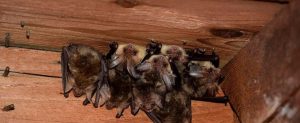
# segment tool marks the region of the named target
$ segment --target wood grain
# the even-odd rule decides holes
[[[114,40],[125,43],[130,42],[140,44],[146,44],[148,39],[157,39],[164,43],[182,45],[183,42],[187,42],[186,47],[190,47],[215,48],[217,52],[221,57],[221,66],[227,63],[249,40],[258,31],[267,23],[271,20],[273,16],[283,5],[272,3],[253,1],[243,1],[205,0],[191,0],[183,2],[180,0],[141,0],[138,5],[131,8],[125,8],[117,4],[112,0],[63,0],[65,1],[57,0],[46,1],[34,0],[11,0],[7,1],[3,0],[0,3],[0,36],[4,36],[8,31],[11,35],[11,45],[21,47],[32,47],[44,49],[59,50],[61,46],[65,45],[70,42],[82,43],[94,46],[103,51],[107,51],[107,45],[110,41]],[[243,32],[243,36],[232,38],[224,38],[213,35],[210,31],[212,29],[231,29]],[[26,31],[30,30],[30,38],[26,39]],[[23,29],[20,24],[21,21],[25,22]]]
[[[233,108],[242,123],[267,123],[271,122],[284,123],[286,122],[291,123],[295,123],[299,122],[300,117],[299,113],[300,109],[299,105],[300,79],[300,66],[299,62],[300,56],[300,44],[299,40],[300,36],[300,1],[291,1],[290,5],[285,7],[275,18],[240,51],[233,60],[228,63],[223,69],[223,71],[226,76],[224,81],[222,87],[226,95],[228,95]]]
[[[103,123],[114,122],[130,123],[151,122],[142,111],[135,117],[131,115],[128,109],[120,120],[115,118],[116,110],[107,110],[103,107],[96,109],[92,105],[85,106],[81,105],[84,98],[76,98],[71,94],[69,98],[64,98],[62,94],[61,83],[61,79],[57,78],[42,77],[10,73],[8,77],[4,77],[0,76],[0,107],[10,104],[14,104],[16,109],[8,112],[0,111],[0,119],[1,123],[12,123],[19,122],[26,123],[39,122],[52,123],[57,122],[61,123],[70,122],[79,122],[77,123],[87,122],[94,123],[99,122]],[[44,74],[56,76],[60,76],[60,65],[56,62],[60,60],[59,53],[47,51],[39,51],[27,49],[13,48],[0,48],[1,55],[0,64],[1,68],[5,66],[9,66],[14,71],[28,72],[40,74]],[[233,123],[233,114],[229,106],[224,106],[224,104],[218,104],[196,101],[192,102],[193,122],[220,123]],[[1,76],[4,71],[0,71]],[[221,91],[220,96],[223,95]]]

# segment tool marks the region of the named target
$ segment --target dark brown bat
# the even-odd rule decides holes
[[[219,68],[215,68],[209,61],[204,62],[202,61],[193,61],[188,64],[189,69],[189,75],[187,81],[191,82],[193,86],[193,88],[191,88],[193,91],[193,98],[208,97],[215,97],[219,89],[218,83],[221,78],[220,70]]]
[[[192,118],[191,104],[191,100],[187,93],[181,89],[174,89],[166,94],[166,95],[163,102],[163,108],[154,108],[156,109],[152,110],[151,115],[147,115],[151,118],[149,119],[156,119],[151,121],[158,123],[190,123]]]
[[[96,50],[90,47],[84,45],[74,44],[70,44],[69,46],[65,47],[63,47],[61,56],[62,78],[62,82],[64,95],[66,98],[69,96],[69,92],[72,90],[75,97],[79,97],[85,94],[86,94],[86,100],[82,103],[85,105],[92,101],[93,94],[95,93],[97,87],[101,85],[102,86],[98,88],[103,88],[101,92],[101,102],[103,102],[103,100],[107,100],[107,99],[110,95],[110,91],[106,84],[107,83],[102,83],[105,72],[103,71],[106,66],[106,64],[104,60],[102,55]],[[94,100],[98,100],[100,99],[96,99]],[[93,105],[97,105],[99,104],[95,104]]]
[[[141,79],[140,77],[138,81],[135,81],[133,88],[134,102],[135,106],[136,106],[146,112],[150,112],[155,108],[163,108],[162,105],[162,100],[164,99],[165,95],[167,92],[172,90],[173,86],[175,83],[175,75],[173,75],[169,62],[167,57],[162,55],[154,55],[148,60],[147,60],[136,67],[137,71],[138,71],[142,73]]]
[[[132,97],[132,85],[134,80],[135,82],[135,78],[139,78],[140,74],[135,70],[135,66],[140,63],[142,59],[145,55],[145,48],[143,47],[131,44],[122,44],[124,45],[119,45],[115,53],[111,56],[111,60],[109,61],[110,65],[109,73],[109,77],[111,93],[111,97],[106,104],[106,108],[108,109],[117,108],[117,113],[116,117],[119,118],[121,117],[124,110],[131,105]],[[132,113],[134,116],[137,112],[137,110],[132,109]]]
[[[163,45],[162,50],[162,54],[169,56],[170,60],[171,67],[173,71],[176,76],[176,84],[177,88],[181,88],[187,93],[193,97],[190,97],[194,100],[197,100],[213,102],[221,102],[226,104],[227,100],[227,97],[221,98],[210,99],[208,100],[202,98],[204,97],[215,97],[215,96],[219,89],[218,85],[222,79],[222,77],[220,73],[220,69],[216,68],[215,65],[219,66],[219,58],[213,51],[211,55],[206,55],[204,51],[196,50],[196,53],[190,53],[187,55],[186,51],[182,48],[178,46],[172,45]],[[190,65],[192,59],[193,63]],[[206,59],[208,61],[202,61]]]
[[[143,73],[141,78],[135,84],[133,88],[134,102],[137,107],[142,109],[153,122],[158,123],[164,122],[169,123],[182,123],[182,122],[186,123],[191,122],[191,102],[189,97],[187,93],[180,88],[173,88],[175,81],[175,75],[173,75],[171,67],[169,61],[168,57],[161,55],[153,55],[152,57],[136,67],[137,70]]]

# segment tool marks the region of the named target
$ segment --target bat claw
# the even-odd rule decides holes
[[[116,118],[119,118],[124,115],[121,113],[117,113],[116,116]]]
[[[94,108],[98,108],[99,107],[98,104],[95,103],[93,104]]]
[[[65,93],[63,94],[65,98],[68,98],[69,96],[69,94],[67,93]]]
[[[84,107],[85,106],[91,102],[87,99],[86,98],[83,102]]]

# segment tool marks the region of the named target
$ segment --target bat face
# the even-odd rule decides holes
[[[187,55],[184,49],[181,47],[174,45],[163,45],[161,49],[162,54],[167,55],[171,61],[179,61],[183,63],[187,61]]]
[[[217,92],[218,92],[218,82],[221,77],[220,70],[221,69],[216,68],[208,61],[203,62],[197,61],[192,61],[194,62],[190,62],[188,66],[189,68],[189,72],[190,78],[188,79],[194,86],[194,90],[196,97],[208,96],[209,97],[215,97]]]
[[[171,90],[173,85],[175,84],[175,75],[173,75],[170,64],[168,60],[168,57],[161,55],[153,55],[150,59],[136,66],[137,71],[143,72],[143,78],[147,81],[161,82],[162,81],[167,88],[167,89]]]
[[[126,44],[128,45],[120,45],[116,51],[116,52],[112,57],[111,64],[110,62],[110,66],[111,70],[113,68],[123,71],[125,71],[124,68],[126,68],[126,72],[127,70],[129,74],[135,78],[138,78],[139,76],[139,74],[135,71],[134,67],[140,62],[145,55],[145,47],[143,47],[131,44]]]
[[[100,86],[102,77],[104,73],[102,70],[103,65],[102,55],[98,52],[92,48],[87,46],[76,44],[72,44],[68,46],[63,48],[63,53],[62,51],[61,59],[63,79],[63,84],[64,96],[68,98],[68,94],[72,89],[75,97],[79,97],[85,94],[86,94],[87,98],[86,99],[85,104],[92,101],[92,96],[99,83]],[[105,90],[108,91],[110,90]]]

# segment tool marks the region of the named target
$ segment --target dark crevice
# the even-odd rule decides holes
[[[139,5],[139,1],[137,0],[116,0],[115,3],[125,8],[132,8],[138,5]]]
[[[254,1],[266,2],[270,2],[282,4],[288,4],[289,2],[289,0],[256,0]]]
[[[236,29],[225,29],[227,28],[221,29],[214,28],[209,30],[211,34],[214,34],[212,35],[224,38],[234,38],[243,36],[245,34],[241,31]]]

